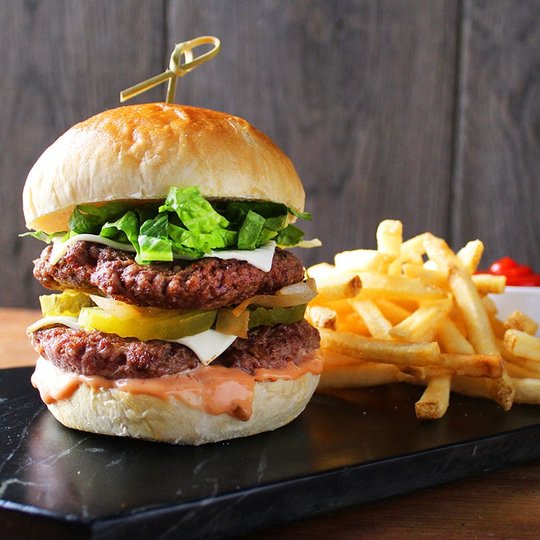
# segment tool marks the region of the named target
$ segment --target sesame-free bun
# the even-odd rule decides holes
[[[23,207],[27,227],[49,233],[67,230],[67,221],[75,205],[120,200],[163,200],[171,186],[183,187],[197,185],[206,198],[262,200],[283,203],[299,211],[303,211],[305,194],[300,180],[290,160],[269,138],[241,118],[216,111],[174,104],[151,103],[108,110],[72,127],[44,152],[30,171],[23,191]]]
[[[246,422],[226,414],[212,415],[200,409],[190,407],[172,397],[163,399],[149,395],[129,393],[115,388],[94,390],[86,384],[81,384],[70,397],[47,405],[52,414],[65,426],[84,431],[109,435],[124,436],[171,443],[196,445],[242,437],[276,429],[290,422],[304,410],[316,388],[320,376],[308,372],[293,380],[282,379],[255,383],[252,415]],[[58,377],[66,376],[64,372],[50,363],[49,369],[56,371]]]

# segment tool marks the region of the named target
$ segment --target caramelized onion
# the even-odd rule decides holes
[[[309,277],[305,282],[301,282],[287,286],[281,289],[274,295],[257,295],[247,299],[232,310],[234,316],[240,316],[250,305],[255,304],[264,307],[291,307],[302,304],[306,304],[314,298],[317,294],[315,280]]]

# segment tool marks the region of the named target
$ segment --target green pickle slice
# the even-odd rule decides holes
[[[306,308],[306,304],[296,306],[285,308],[270,308],[258,307],[250,312],[249,325],[249,329],[259,326],[272,326],[278,324],[290,324],[303,320]]]
[[[175,312],[168,314],[151,315],[128,318],[115,315],[100,308],[91,307],[82,309],[79,315],[79,323],[84,330],[96,330],[107,333],[113,333],[123,337],[133,337],[145,341],[154,339],[169,340],[178,339],[203,332],[211,328],[216,319],[217,311],[190,311],[186,313],[179,314]]]
[[[39,297],[42,313],[44,317],[51,316],[77,316],[82,308],[96,305],[87,294],[71,291],[66,291],[60,294],[55,294],[43,295]]]

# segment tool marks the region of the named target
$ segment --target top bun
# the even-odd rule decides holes
[[[108,110],[72,127],[44,152],[30,171],[23,192],[23,207],[27,227],[49,233],[67,230],[68,219],[75,205],[86,203],[98,203],[116,200],[150,200],[163,199],[171,187],[198,186],[203,196],[210,199],[228,199],[261,200],[282,203],[298,211],[303,211],[305,196],[302,184],[290,160],[268,137],[241,118],[210,110],[167,103],[149,103]]]

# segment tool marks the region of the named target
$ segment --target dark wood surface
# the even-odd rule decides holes
[[[262,540],[307,538],[324,540],[331,538],[348,540],[360,538],[379,539],[430,538],[511,539],[536,539],[540,530],[540,461],[489,473],[473,478],[415,492],[410,494],[372,503],[356,506],[260,532],[244,540]],[[0,368],[28,366],[34,363],[35,355],[24,333],[24,328],[38,317],[38,311],[0,308],[0,327],[4,330],[0,335]]]
[[[173,43],[203,34],[216,34],[222,39],[223,49],[218,58],[180,81],[176,100],[238,113],[269,134],[293,159],[308,191],[308,207],[316,217],[307,227],[309,234],[318,236],[326,243],[322,249],[300,253],[307,264],[330,258],[338,249],[374,246],[375,227],[382,218],[403,219],[406,237],[427,230],[446,236],[457,249],[468,239],[479,237],[486,241],[486,261],[507,253],[540,267],[539,219],[540,189],[540,107],[538,73],[540,58],[540,3],[533,0],[479,1],[441,0],[328,1],[246,0],[169,0],[158,1],[4,0],[0,6],[0,49],[3,53],[3,72],[0,83],[3,105],[0,109],[0,205],[1,279],[0,306],[35,306],[39,287],[31,277],[31,263],[43,244],[16,236],[24,229],[20,197],[26,174],[41,152],[72,124],[106,108],[118,106],[118,91],[164,69]],[[161,87],[140,99],[159,100],[164,94]]]

